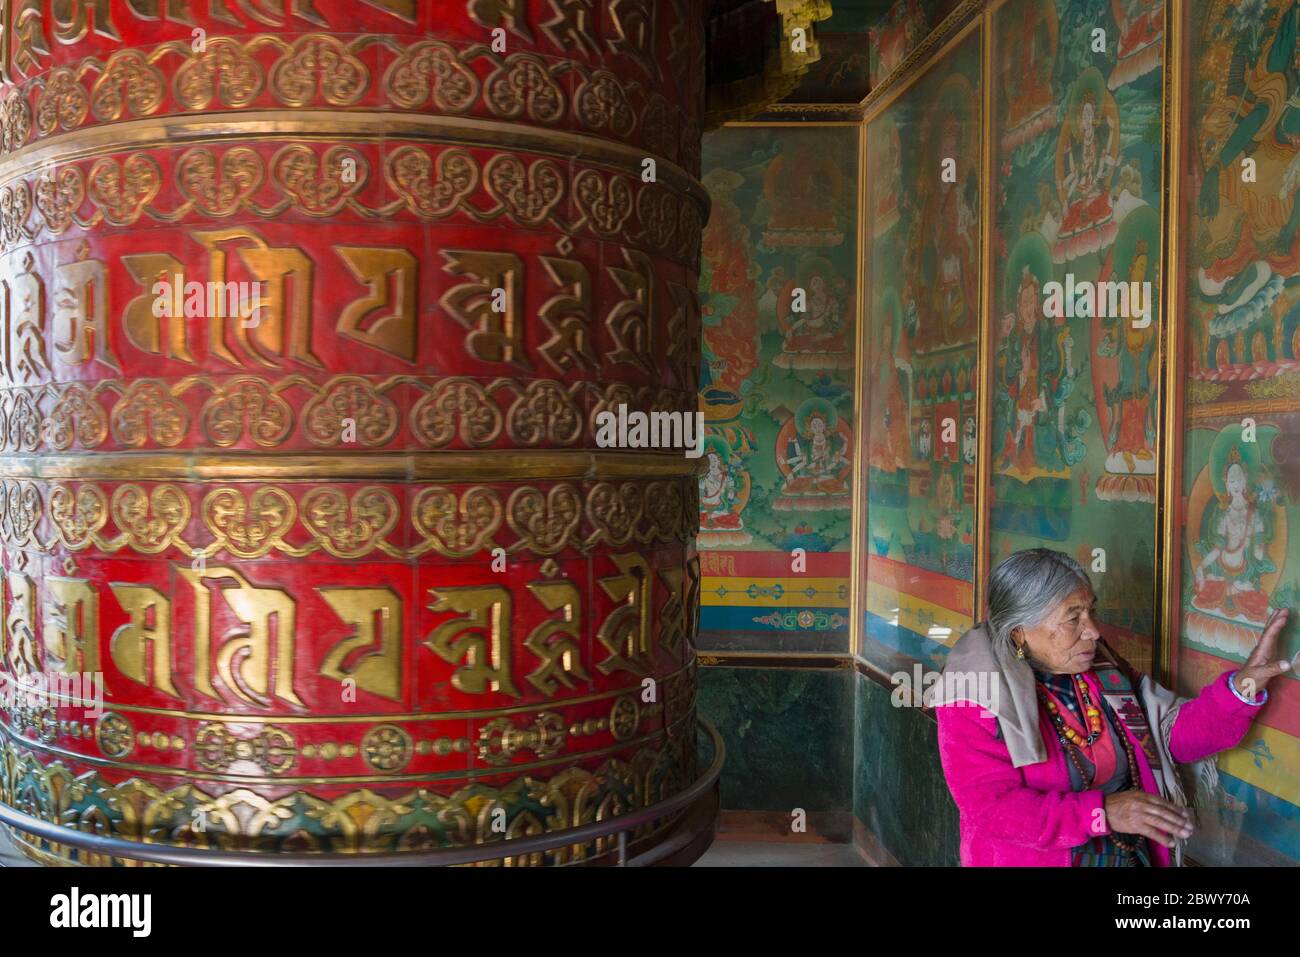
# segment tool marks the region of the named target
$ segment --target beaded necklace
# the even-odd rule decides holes
[[[1102,732],[1102,718],[1100,710],[1092,701],[1086,681],[1079,675],[1074,675],[1074,686],[1079,696],[1081,707],[1088,720],[1089,734],[1085,740],[1077,731],[1067,725],[1056,702],[1040,682],[1035,682],[1039,697],[1045,706],[1063,749],[1085,786],[1092,783],[1080,760],[1080,746],[1092,746]],[[1127,734],[1120,728],[1117,733],[1123,745],[1127,759],[1128,790],[1141,790],[1136,760],[1132,744]],[[1125,841],[1113,831],[1105,836],[1127,856],[1130,867],[1134,864],[1140,836],[1135,835],[1133,841]]]
[[[1087,720],[1089,731],[1086,741],[1079,733],[1065,723],[1055,699],[1046,694],[1043,685],[1038,685],[1041,697],[1059,734],[1063,734],[1073,744],[1077,747],[1085,744],[1091,746],[1102,734],[1102,718],[1100,709],[1092,702],[1086,681],[1076,674],[1073,678],[1073,684],[1080,701],[1081,709]]]

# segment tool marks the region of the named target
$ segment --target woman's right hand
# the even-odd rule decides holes
[[[1190,810],[1182,808],[1159,796],[1142,791],[1126,790],[1106,795],[1104,799],[1104,813],[1111,832],[1137,834],[1170,848],[1174,847],[1176,838],[1186,839],[1192,835],[1192,816]]]

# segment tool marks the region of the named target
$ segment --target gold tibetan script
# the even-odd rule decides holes
[[[536,582],[528,584],[528,589],[548,611],[560,613],[557,617],[535,626],[523,644],[540,660],[540,665],[526,677],[544,695],[553,696],[559,684],[570,689],[574,688],[574,679],[584,681],[589,678],[581,663],[581,593],[575,583],[566,580],[553,582]]]
[[[244,365],[227,344],[226,334],[232,334],[238,347],[256,362],[266,366],[276,365],[270,354],[290,358],[321,369],[325,366],[311,350],[311,313],[314,264],[299,247],[272,247],[255,232],[244,227],[200,232],[192,235],[209,250],[209,282],[225,284],[227,280],[226,252],[221,244],[229,242],[246,242],[254,245],[238,247],[237,254],[254,281],[261,284],[263,305],[260,321],[250,328],[245,322],[230,323],[225,315],[209,315],[209,349],[212,355],[233,365]]]
[[[0,588],[7,584],[10,598],[3,618],[3,639],[0,643],[0,649],[7,643],[8,648],[2,652],[10,670],[15,676],[24,677],[41,671],[36,648],[35,626],[36,592],[35,584],[30,577],[20,572],[0,570]]]
[[[47,654],[62,663],[57,670],[67,673],[99,672],[98,594],[88,580],[49,576],[43,579],[45,599],[42,611],[44,644]]]
[[[538,311],[538,318],[551,334],[550,338],[539,347],[539,351],[557,372],[564,373],[575,367],[597,368],[598,362],[594,350],[589,327],[592,310],[592,290],[588,270],[579,261],[541,255],[541,261],[551,281],[561,291],[545,302]]]
[[[30,252],[24,256],[23,271],[0,278],[0,335],[4,352],[4,373],[9,380],[20,384],[39,379],[50,370],[44,326],[45,304],[45,287],[42,278],[34,270],[34,259]]]
[[[153,290],[159,281],[185,284],[184,266],[177,258],[165,253],[141,253],[121,256],[121,261],[134,280],[144,291],[128,303],[123,311],[122,326],[128,340],[139,349],[148,353],[190,363],[196,362],[188,346],[184,316],[155,317],[154,306],[157,296]],[[162,332],[165,321],[167,333]]]
[[[369,287],[369,295],[351,302],[342,312],[337,328],[339,334],[414,363],[417,356],[417,309],[418,263],[414,255],[403,248],[336,246],[335,250],[345,262],[356,279]]]
[[[652,372],[655,322],[654,265],[648,256],[638,251],[623,249],[623,256],[630,268],[607,266],[607,270],[625,297],[614,305],[604,321],[616,345],[609,355],[610,362],[631,364],[648,373]]]
[[[280,358],[296,360],[310,366],[325,368],[311,347],[312,329],[311,316],[314,264],[298,246],[272,247],[253,230],[242,228],[193,232],[193,237],[207,248],[209,256],[208,283],[204,297],[209,354],[235,367],[247,367],[247,360],[272,368]],[[123,256],[121,260],[142,290],[124,309],[122,324],[128,339],[142,351],[194,364],[184,317],[166,314],[177,311],[170,304],[157,315],[158,283],[188,285],[183,264],[168,253],[144,253]],[[230,321],[234,303],[240,302],[236,284],[228,279],[228,252],[225,243],[245,243],[234,251],[260,293],[261,306],[257,321]],[[217,308],[206,308],[212,298],[221,300]],[[174,302],[185,298],[176,294]]]
[[[268,708],[273,697],[297,706],[304,706],[293,688],[295,652],[296,604],[290,595],[279,589],[254,587],[233,568],[214,567],[202,572],[178,567],[177,572],[192,586],[195,602],[194,623],[195,687],[202,694],[218,700],[224,699],[212,683],[212,656],[213,652],[211,590],[206,583],[234,580],[236,588],[219,587],[218,591],[231,611],[246,627],[245,632],[218,641],[219,649],[216,656],[217,672],[227,689],[244,702]]]
[[[425,645],[449,663],[459,664],[452,676],[452,684],[459,690],[473,694],[496,691],[520,698],[511,678],[511,598],[509,590],[499,585],[438,588],[430,594],[437,600],[428,607],[435,612],[465,612],[463,616],[449,620],[433,629],[425,641]]]
[[[90,25],[93,20],[95,34],[117,41],[122,39],[113,21],[112,0],[51,0],[51,10],[54,37],[62,44],[75,44],[84,39],[90,31]]]
[[[82,365],[93,358],[119,372],[122,368],[112,350],[109,338],[108,278],[105,263],[99,260],[85,259],[56,266],[55,305],[52,334],[54,351],[61,361],[69,365]]]
[[[612,600],[621,603],[601,625],[596,636],[609,652],[609,656],[597,666],[606,675],[618,670],[625,670],[637,675],[644,675],[650,672],[653,664],[653,637],[650,619],[650,569],[644,558],[636,553],[611,556],[621,571],[620,575],[598,579],[601,587]]]
[[[127,583],[109,583],[120,606],[130,617],[130,621],[116,629],[110,640],[110,655],[116,666],[126,677],[176,698],[181,697],[174,684],[172,676],[172,642],[170,601],[162,593],[147,585]]]
[[[332,647],[321,664],[320,673],[341,682],[351,678],[365,692],[399,702],[402,697],[402,651],[403,619],[401,598],[389,588],[324,587],[315,589],[340,618],[354,628],[352,634]]]
[[[510,362],[524,369],[532,369],[524,353],[523,330],[524,301],[523,263],[515,253],[460,250],[442,250],[446,263],[443,270],[453,275],[472,275],[474,280],[453,286],[442,296],[440,303],[468,332],[465,345],[472,356],[487,362]]]

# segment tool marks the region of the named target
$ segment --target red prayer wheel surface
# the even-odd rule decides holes
[[[50,822],[139,842],[282,852],[364,853],[503,841],[609,818],[678,793],[697,775],[694,642],[699,599],[696,462],[678,451],[606,449],[595,441],[601,411],[695,411],[699,360],[698,251],[708,200],[699,184],[703,25],[698,4],[645,0],[446,0],[7,0],[3,6],[0,184],[0,543],[3,547],[3,804]],[[102,674],[103,706],[11,693],[14,685],[51,687]],[[96,863],[106,859],[17,833],[31,857]],[[546,855],[554,863],[601,850],[589,845]]]

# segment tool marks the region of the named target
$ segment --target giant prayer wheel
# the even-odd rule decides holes
[[[102,714],[73,698],[5,698],[0,800],[15,810],[74,829],[150,844],[337,854],[423,850],[511,840],[610,818],[676,794],[696,780],[697,462],[678,451],[599,448],[594,419],[603,410],[694,411],[699,363],[698,260],[708,198],[699,184],[705,5],[675,0],[6,0],[3,5],[0,184],[0,533],[3,549],[3,674],[11,686],[55,675],[103,675]],[[44,862],[108,863],[115,859],[14,831],[25,853]],[[535,857],[550,864],[603,853],[595,841]],[[643,846],[673,822],[638,829]],[[234,308],[255,289],[260,308]]]

